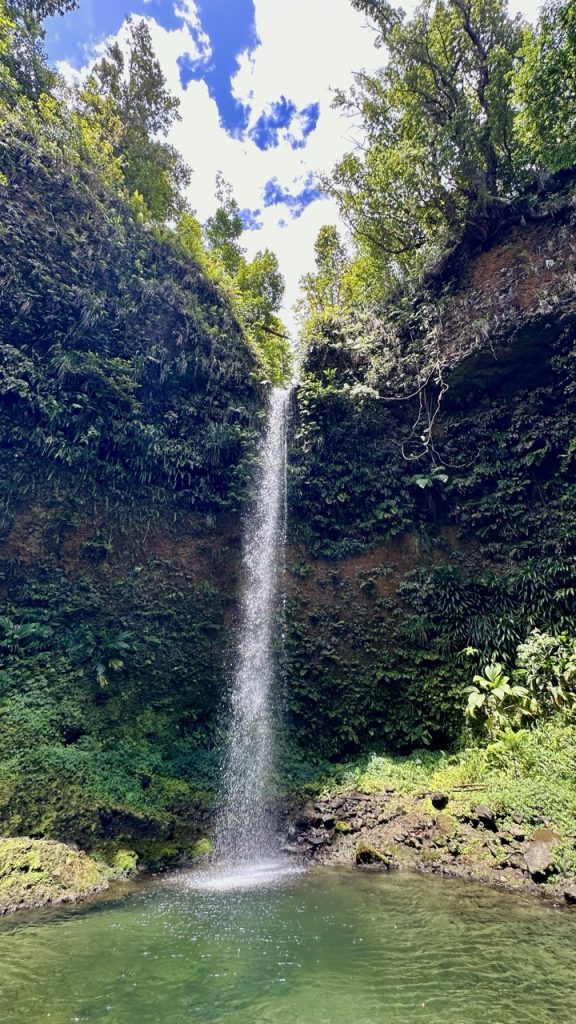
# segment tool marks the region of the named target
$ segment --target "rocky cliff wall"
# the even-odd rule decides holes
[[[365,323],[366,341],[358,330],[338,323],[309,352],[297,398],[292,449],[291,544],[289,559],[288,700],[298,736],[306,746],[333,758],[384,745],[403,750],[425,745],[446,746],[456,742],[463,724],[463,685],[493,651],[508,656],[532,628],[569,628],[574,608],[575,524],[575,415],[576,249],[571,185],[527,216],[518,217],[475,254],[461,252],[457,277],[436,282],[434,290],[416,295],[392,329],[384,314],[380,327]],[[470,646],[478,651],[475,662],[459,653]],[[407,366],[414,372],[406,387]]]

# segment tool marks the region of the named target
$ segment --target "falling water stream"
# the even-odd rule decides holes
[[[286,521],[286,425],[289,391],[277,388],[272,391],[266,427],[262,442],[252,505],[245,526],[243,552],[243,577],[241,599],[241,622],[232,692],[228,747],[223,778],[222,807],[216,823],[215,842],[216,861],[225,869],[243,870],[246,877],[258,877],[258,871],[266,871],[273,851],[273,823],[267,810],[267,800],[273,767],[273,686],[275,674],[275,628],[277,620],[279,575],[284,556]]]

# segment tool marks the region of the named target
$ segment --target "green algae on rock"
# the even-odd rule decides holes
[[[0,914],[22,909],[33,909],[52,903],[76,902],[94,893],[102,892],[109,887],[110,869],[93,861],[84,853],[52,840],[39,840],[23,837],[17,838],[0,838]]]

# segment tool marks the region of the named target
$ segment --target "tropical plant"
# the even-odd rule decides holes
[[[102,688],[106,688],[109,684],[109,671],[118,672],[124,668],[126,655],[133,650],[132,636],[129,630],[125,630],[115,633],[104,630],[96,631],[89,629],[78,645],[76,649],[81,658],[89,661],[95,674],[98,685]]]
[[[46,639],[51,636],[52,632],[51,628],[40,623],[36,622],[26,622],[16,623],[7,616],[0,616],[0,650],[12,653],[19,649],[21,645],[30,641]]]
[[[532,631],[525,641],[517,647],[517,675],[522,677],[523,681],[537,705],[537,710],[540,715],[549,714],[558,709],[570,710],[576,707],[576,639],[563,634],[551,635],[537,629]]]
[[[483,674],[474,675],[472,684],[465,689],[468,696],[465,712],[471,722],[477,721],[477,713],[481,714],[482,726],[490,737],[496,738],[507,729],[520,727],[526,717],[534,713],[530,701],[528,688],[514,682],[506,672],[502,663],[494,660],[484,667]]]

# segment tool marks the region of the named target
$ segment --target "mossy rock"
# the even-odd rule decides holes
[[[344,834],[350,832],[351,830],[349,823],[342,820],[340,820],[335,823],[335,830],[340,833]]]
[[[375,848],[364,842],[360,842],[356,848],[356,864],[359,866],[377,868],[381,870],[389,870],[395,867],[396,863],[392,855],[385,852],[380,852]]]
[[[447,842],[456,837],[459,832],[459,824],[457,820],[453,815],[444,812],[437,814],[435,826],[436,837],[437,841],[442,841]]]
[[[1,838],[0,843],[0,914],[20,909],[35,908],[52,903],[77,902],[91,894],[107,890],[111,871],[106,866],[96,863],[84,853],[52,840],[38,840],[27,838]]]
[[[116,849],[108,861],[116,877],[126,877],[136,872],[138,865],[138,854],[133,850],[122,848]]]
[[[202,837],[193,844],[190,851],[190,855],[193,861],[199,861],[208,857],[213,852],[213,843],[209,837]]]

